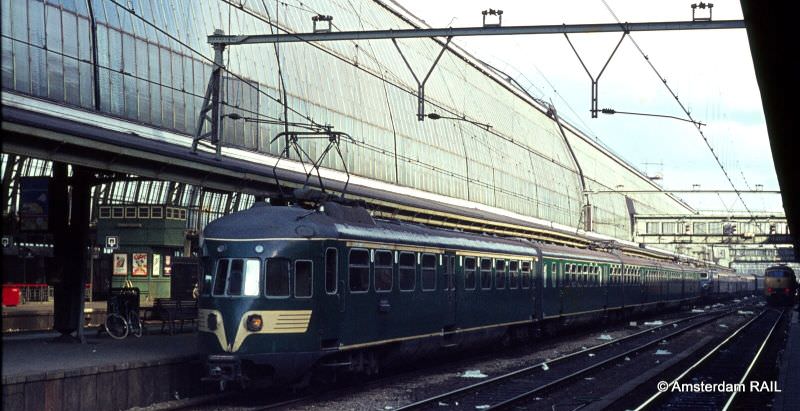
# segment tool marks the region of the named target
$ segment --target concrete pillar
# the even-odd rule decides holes
[[[51,186],[50,207],[51,219],[54,242],[55,271],[52,283],[54,287],[54,329],[66,337],[78,330],[78,337],[82,336],[83,318],[83,306],[87,267],[87,255],[89,242],[90,193],[93,177],[92,171],[82,167],[73,167],[73,176],[68,180],[66,174],[66,164],[54,164],[54,176]]]

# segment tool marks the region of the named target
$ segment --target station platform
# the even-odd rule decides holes
[[[200,378],[203,374],[203,365],[197,349],[195,332],[172,335],[152,334],[138,338],[131,336],[123,340],[115,340],[106,335],[86,330],[86,344],[54,342],[47,332],[40,335],[8,335],[3,337],[2,362],[2,409],[7,410],[31,411],[36,410],[115,410],[146,406],[156,402],[196,395],[201,391]]]
[[[789,334],[784,352],[781,358],[781,362],[779,370],[778,386],[782,391],[776,394],[773,405],[773,411],[784,411],[797,410],[800,403],[800,312],[798,312],[796,307],[792,312],[792,318],[790,322]]]
[[[2,332],[4,336],[10,333],[50,330],[53,325],[53,301],[47,302],[30,302],[11,307],[2,306]],[[91,302],[87,301],[84,308],[85,320],[85,326],[100,326],[105,320],[107,301],[95,301]],[[139,307],[144,308],[152,306],[152,302],[148,301],[143,301]]]

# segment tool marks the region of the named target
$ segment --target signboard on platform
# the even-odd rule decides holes
[[[119,245],[119,237],[117,236],[106,236],[106,248],[117,249]]]
[[[147,261],[148,253],[132,253],[132,276],[148,276],[148,266]]]
[[[20,177],[20,204],[19,208],[20,226],[21,231],[48,231],[48,192],[50,177]]]
[[[113,254],[113,275],[122,276],[127,276],[128,272],[127,261],[127,254]]]

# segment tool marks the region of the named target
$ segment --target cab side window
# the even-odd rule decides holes
[[[294,296],[301,298],[307,298],[312,296],[312,284],[313,263],[309,260],[297,260],[295,263],[294,277],[295,277],[294,285],[295,289]]]
[[[266,292],[267,296],[276,297],[288,297],[290,292],[290,281],[289,277],[290,271],[290,261],[282,258],[271,258],[267,260],[266,285]]]

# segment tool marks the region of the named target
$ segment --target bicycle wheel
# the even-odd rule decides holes
[[[134,336],[138,337],[142,337],[143,328],[143,324],[141,318],[136,310],[129,311],[128,319],[128,323],[130,331]]]
[[[128,324],[124,317],[116,313],[108,314],[104,325],[106,330],[111,337],[117,339],[121,339],[125,338],[128,334]]]

